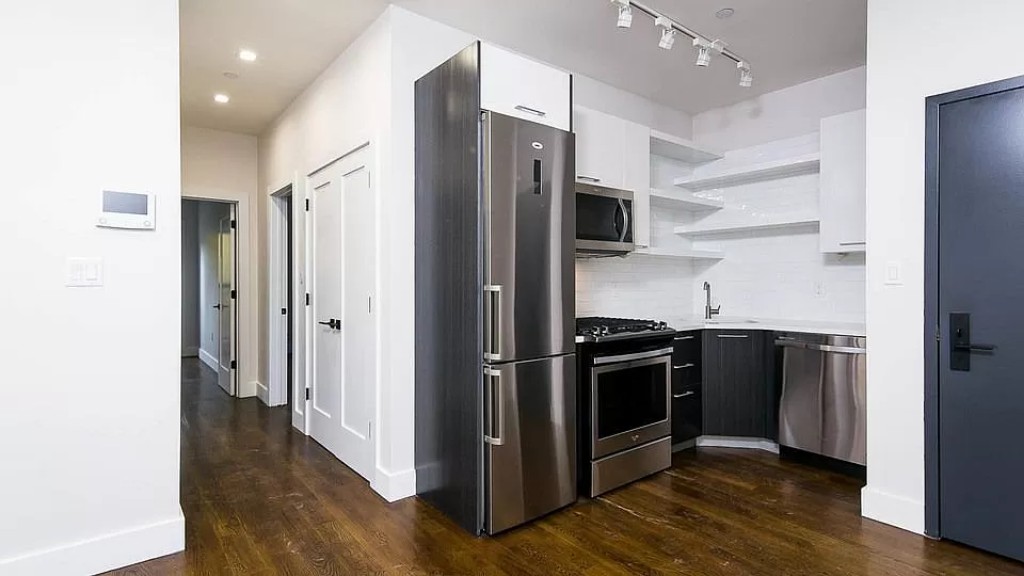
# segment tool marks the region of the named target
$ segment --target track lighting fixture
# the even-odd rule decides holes
[[[663,17],[658,17],[655,22],[656,26],[662,28],[661,37],[659,43],[659,47],[666,50],[670,50],[674,46],[676,31],[672,26],[672,22],[670,19]]]
[[[711,59],[710,51],[711,45],[705,40],[701,38],[694,38],[693,42],[693,46],[698,48],[698,54],[696,62],[696,65],[700,67],[707,67],[710,65]]]
[[[735,62],[740,73],[739,85],[743,87],[751,87],[753,80],[749,63],[738,55],[731,51],[723,41],[718,39],[712,41],[675,20],[665,16],[637,0],[610,0],[611,4],[618,8],[617,27],[622,28],[631,28],[634,10],[655,20],[656,27],[660,29],[659,47],[669,51],[674,45],[677,35],[681,34],[692,39],[692,45],[698,50],[696,62],[697,67],[709,67],[713,50],[724,57]],[[724,9],[719,12],[721,18],[730,16],[734,10]]]
[[[753,77],[750,70],[749,64],[744,61],[737,62],[737,68],[740,72],[740,77],[739,86],[746,88],[751,86],[753,81]]]
[[[611,0],[612,4],[618,5],[618,14],[617,27],[620,28],[627,29],[631,27],[633,17],[631,5],[628,0]]]

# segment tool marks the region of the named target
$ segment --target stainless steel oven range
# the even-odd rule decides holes
[[[579,346],[580,412],[579,416],[580,462],[578,473],[581,494],[593,497],[669,467],[671,463],[671,364],[673,331],[660,322],[593,318],[577,319],[577,332],[584,340]]]

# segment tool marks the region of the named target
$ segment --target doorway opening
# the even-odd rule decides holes
[[[234,203],[218,201],[183,199],[181,231],[182,263],[182,333],[181,348],[183,357],[195,357],[210,370],[215,372],[218,386],[230,396],[238,396],[237,361],[238,356],[237,271],[237,207]]]
[[[305,203],[300,192],[291,183],[270,193],[269,228],[270,233],[269,330],[270,341],[269,360],[270,376],[268,406],[291,406],[293,427],[306,432],[305,392],[306,382],[305,345],[306,299],[304,260],[302,256],[305,244]]]

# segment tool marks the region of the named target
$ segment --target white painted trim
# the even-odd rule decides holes
[[[924,534],[925,507],[924,502],[877,490],[868,485],[861,490],[861,516],[919,534]]]
[[[0,560],[0,573],[8,575],[67,574],[96,574],[182,551],[185,546],[185,521],[184,516],[179,509],[177,516],[170,519],[56,547],[32,552],[25,555]]]
[[[291,233],[288,227],[284,208],[285,196],[292,193],[291,183],[280,188],[268,190],[269,270],[268,286],[269,290],[268,304],[269,334],[268,362],[269,366],[269,389],[265,402],[270,406],[277,406],[287,404],[287,343],[288,321],[296,313],[294,309],[286,316],[279,313],[281,308],[291,308],[287,293],[287,235]]]
[[[697,447],[716,447],[725,448],[756,449],[778,454],[779,452],[779,445],[772,440],[740,437],[714,436],[702,436],[697,439]]]
[[[199,346],[190,346],[182,349],[181,354],[182,358],[189,357],[197,357],[199,354]]]
[[[389,502],[394,502],[401,499],[416,495],[416,473],[414,468],[398,472],[389,472],[380,467],[376,467],[375,472],[375,477],[371,485],[372,489]]]
[[[273,406],[270,402],[270,389],[265,385],[258,381],[253,382],[256,392],[256,396],[267,406]]]
[[[198,356],[201,361],[209,367],[215,371],[219,370],[219,363],[216,357],[201,348],[198,351]]]

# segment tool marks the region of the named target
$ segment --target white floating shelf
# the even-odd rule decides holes
[[[657,131],[651,130],[650,144],[651,154],[674,159],[693,164],[699,164],[720,159],[724,157],[721,153],[697,145],[691,141],[669,134]]]
[[[681,187],[693,191],[734,186],[759,181],[783,178],[818,172],[820,168],[820,153],[814,153],[787,159],[772,161],[737,167],[716,172],[678,178],[673,182],[675,186]]]
[[[724,206],[724,202],[720,200],[698,197],[683,191],[669,191],[657,189],[650,189],[650,196],[652,203],[662,204],[668,206],[693,211],[705,211],[722,209]]]
[[[694,236],[750,230],[763,230],[814,225],[820,224],[820,217],[800,216],[798,217],[770,219],[754,222],[727,224],[692,225],[678,226],[674,228],[674,233],[683,236]]]
[[[724,252],[716,250],[682,249],[659,247],[638,248],[633,254],[655,257],[673,258],[695,260],[720,260],[725,258]]]

